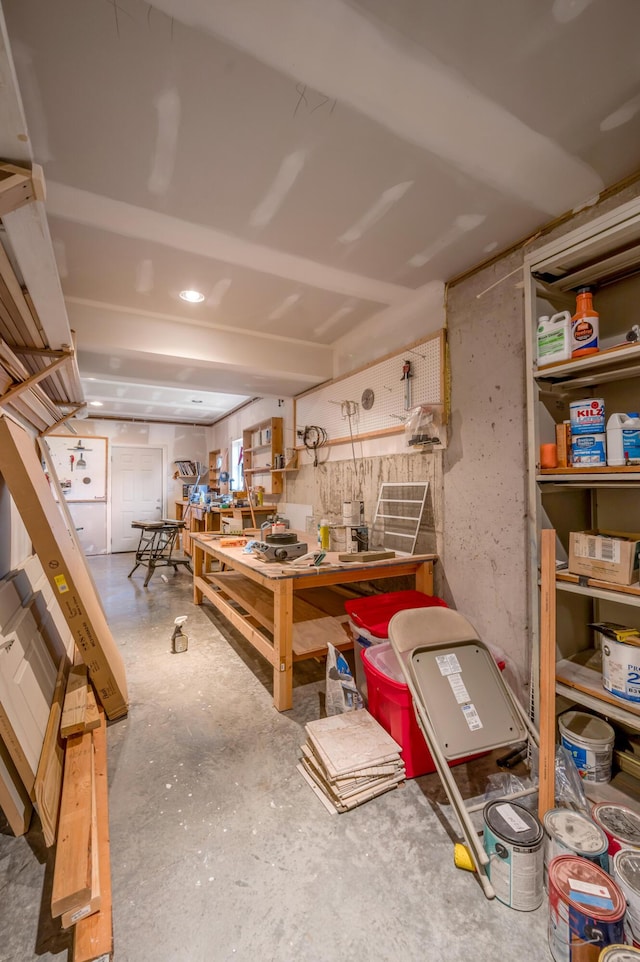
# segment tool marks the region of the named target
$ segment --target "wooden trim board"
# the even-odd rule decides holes
[[[101,726],[92,733],[95,751],[95,760],[96,796],[98,823],[99,868],[99,878],[101,905],[99,912],[81,920],[76,924],[74,934],[73,962],[93,962],[111,959],[113,950],[112,901],[108,804],[108,779],[106,721],[104,714],[101,710]]]

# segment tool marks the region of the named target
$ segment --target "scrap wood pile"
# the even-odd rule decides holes
[[[0,581],[0,806],[15,836],[27,833],[34,808],[40,817],[45,844],[52,849],[53,877],[51,912],[65,930],[73,927],[73,962],[87,962],[111,958],[113,942],[112,929],[107,774],[106,717],[75,643],[74,638],[37,556],[33,555]]]
[[[312,721],[305,726],[307,740],[301,748],[301,758],[298,769],[318,797],[332,814],[345,812],[399,785],[405,778],[405,767],[400,755],[401,747],[364,708]]]

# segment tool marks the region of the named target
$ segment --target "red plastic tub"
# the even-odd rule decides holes
[[[360,653],[367,683],[368,697],[368,710],[401,747],[407,778],[418,777],[435,771],[435,765],[417,720],[410,691],[404,680],[400,680],[402,673],[390,643],[381,644],[362,649]],[[481,756],[474,755],[450,761],[451,767]],[[503,670],[504,664],[500,662],[499,667]]]

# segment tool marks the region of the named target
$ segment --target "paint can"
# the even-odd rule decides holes
[[[603,432],[596,434],[586,434],[572,435],[571,444],[571,462],[573,466],[605,466],[607,462],[606,435]]]
[[[589,817],[581,812],[569,809],[554,809],[546,812],[543,819],[543,826],[545,831],[544,848],[544,868],[545,886],[547,882],[548,867],[552,859],[560,855],[571,854],[585,858],[607,871],[609,866],[608,859],[608,839],[602,828]]]
[[[605,404],[603,398],[588,398],[579,400],[570,403],[570,422],[572,435],[589,434],[605,434]]]
[[[342,521],[343,525],[356,527],[364,525],[364,501],[343,501],[343,517]]]
[[[624,894],[627,904],[627,908],[624,922],[627,941],[637,946],[640,945],[640,852],[625,849],[621,849],[614,855],[612,875]]]
[[[598,962],[602,949],[607,946],[621,944],[624,938],[623,920],[626,907],[625,899],[618,885],[600,867],[589,861],[574,855],[561,855],[550,861],[548,877],[549,901],[549,917],[548,934],[550,950],[555,962]]]
[[[603,949],[598,958],[598,962],[640,962],[640,949],[627,945],[619,944],[621,945],[611,945]]]
[[[489,859],[487,873],[499,901],[517,910],[530,911],[539,907],[543,898],[543,829],[536,816],[520,805],[502,800],[488,802],[483,811],[484,821],[483,844]]]
[[[610,781],[615,731],[609,724],[599,717],[582,712],[570,710],[560,715],[558,722],[562,745],[570,752],[583,780],[602,783]]]
[[[601,802],[594,805],[592,809],[592,816],[594,820],[604,831],[609,841],[609,865],[612,870],[614,856],[619,850],[624,849],[640,850],[640,816],[632,809],[624,805],[607,802]]]
[[[604,688],[616,696],[631,702],[640,702],[640,646],[629,644],[603,636],[601,645],[602,651],[602,679]]]

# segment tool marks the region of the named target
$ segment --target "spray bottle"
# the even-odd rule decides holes
[[[577,288],[577,301],[576,312],[572,318],[571,336],[572,348],[571,355],[573,359],[597,353],[599,352],[599,313],[593,309],[593,288],[588,286]]]
[[[183,624],[187,621],[188,616],[180,616],[175,619],[174,623],[175,627],[171,639],[171,649],[172,653],[179,653],[187,650],[188,646],[188,636],[182,629]]]

